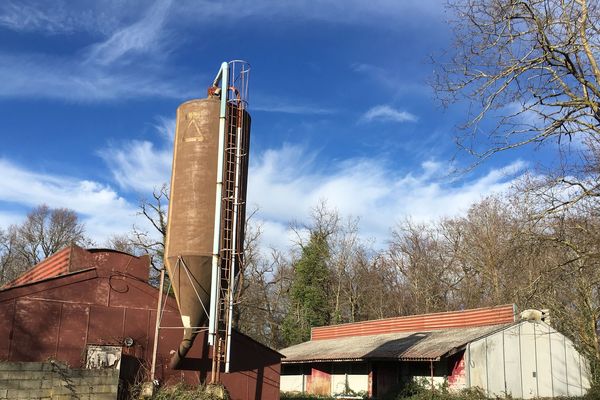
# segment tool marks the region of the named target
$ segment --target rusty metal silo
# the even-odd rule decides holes
[[[219,121],[219,99],[215,97],[198,100],[192,100],[182,104],[177,111],[177,117],[171,182],[167,234],[165,249],[165,262],[180,311],[184,329],[184,337],[180,346],[172,361],[172,366],[176,368],[191,346],[199,328],[206,324],[208,316],[208,306],[210,302],[211,282],[211,266],[213,250],[214,221],[218,147]]]
[[[184,330],[183,340],[173,356],[171,366],[176,369],[191,347],[198,332],[207,329],[209,316],[213,322],[212,336],[218,338],[221,331],[226,339],[231,330],[226,321],[231,315],[233,282],[241,264],[245,215],[250,118],[234,81],[227,78],[228,66],[225,62],[220,73],[210,89],[207,98],[187,101],[178,107],[177,113],[165,254],[165,263],[180,311]],[[216,85],[220,75],[224,82],[220,90]]]

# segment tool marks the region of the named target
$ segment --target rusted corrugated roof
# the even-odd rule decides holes
[[[346,337],[371,335],[402,332],[425,331],[461,327],[487,326],[497,324],[510,323],[515,321],[515,312],[513,304],[459,311],[437,313],[398,317],[360,322],[312,328],[311,335],[311,340],[319,340]]]
[[[281,362],[290,363],[313,361],[375,360],[437,360],[441,357],[477,339],[512,325],[511,323],[479,327],[455,328],[440,330],[404,332],[317,340],[313,340],[286,348],[280,351],[286,358]]]
[[[42,280],[64,274],[69,272],[69,268],[72,245],[59,251],[41,262],[21,275],[13,281],[3,287],[6,288],[17,286],[36,281]]]
[[[143,280],[148,280],[148,273],[149,255],[137,257],[130,254],[109,249],[84,249],[76,245],[70,245],[47,258],[28,270],[11,282],[0,288],[2,290],[44,280],[89,268],[106,268],[110,270],[119,269],[123,272],[135,275]],[[120,257],[117,255],[123,255],[127,257]]]

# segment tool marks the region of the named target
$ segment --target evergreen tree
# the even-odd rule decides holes
[[[328,296],[331,288],[331,273],[328,267],[329,253],[329,247],[326,234],[317,231],[311,233],[308,243],[302,248],[301,255],[294,265],[294,274],[290,292],[290,307],[288,313],[283,322],[283,336],[288,345],[299,343],[310,339],[310,328],[330,324],[331,308]]]

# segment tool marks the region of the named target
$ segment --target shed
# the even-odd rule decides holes
[[[149,284],[149,260],[147,256],[138,257],[117,251],[102,249],[83,249],[77,246],[69,246],[37,265],[0,291],[0,318],[6,323],[0,324],[0,360],[30,362],[56,360],[63,362],[74,368],[85,368],[91,354],[101,348],[116,349],[121,355],[121,378],[132,380],[140,377],[137,373],[148,367],[152,358],[158,290]],[[221,374],[222,380],[233,399],[252,399],[275,400],[279,398],[279,379],[281,354],[238,332],[234,332],[232,340],[232,358],[231,373]],[[169,369],[170,352],[178,347],[181,336],[181,321],[175,299],[167,297],[161,324],[172,329],[161,329],[158,345],[157,378],[163,385],[184,382],[197,385],[210,377],[212,352],[200,334],[180,371]]]
[[[282,362],[281,390],[291,392],[295,391],[326,395],[353,395],[366,394],[375,398],[401,388],[409,382],[422,379],[434,385],[446,382],[452,390],[478,386],[491,396],[511,395],[517,398],[572,396],[583,395],[590,385],[587,362],[577,351],[570,340],[543,321],[533,320],[516,320],[513,304],[497,307],[395,318],[316,328],[312,332],[310,341],[280,350],[286,357]]]

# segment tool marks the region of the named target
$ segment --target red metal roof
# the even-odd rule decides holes
[[[147,255],[138,257],[125,253],[108,249],[84,249],[76,245],[71,245],[50,256],[28,270],[11,282],[0,288],[2,290],[35,282],[41,281],[84,269],[91,268],[109,269],[113,270],[118,269],[130,274],[134,275],[147,282],[149,271],[147,265],[149,259]]]
[[[64,274],[69,272],[69,267],[72,250],[72,245],[59,251],[41,262],[18,277],[13,281],[7,284],[4,288],[22,285],[28,283]]]
[[[383,319],[313,328],[311,332],[311,340],[333,339],[342,337],[375,335],[380,334],[417,331],[427,331],[454,328],[485,326],[515,322],[515,310],[513,304],[499,306],[474,309],[460,311],[426,314]]]

